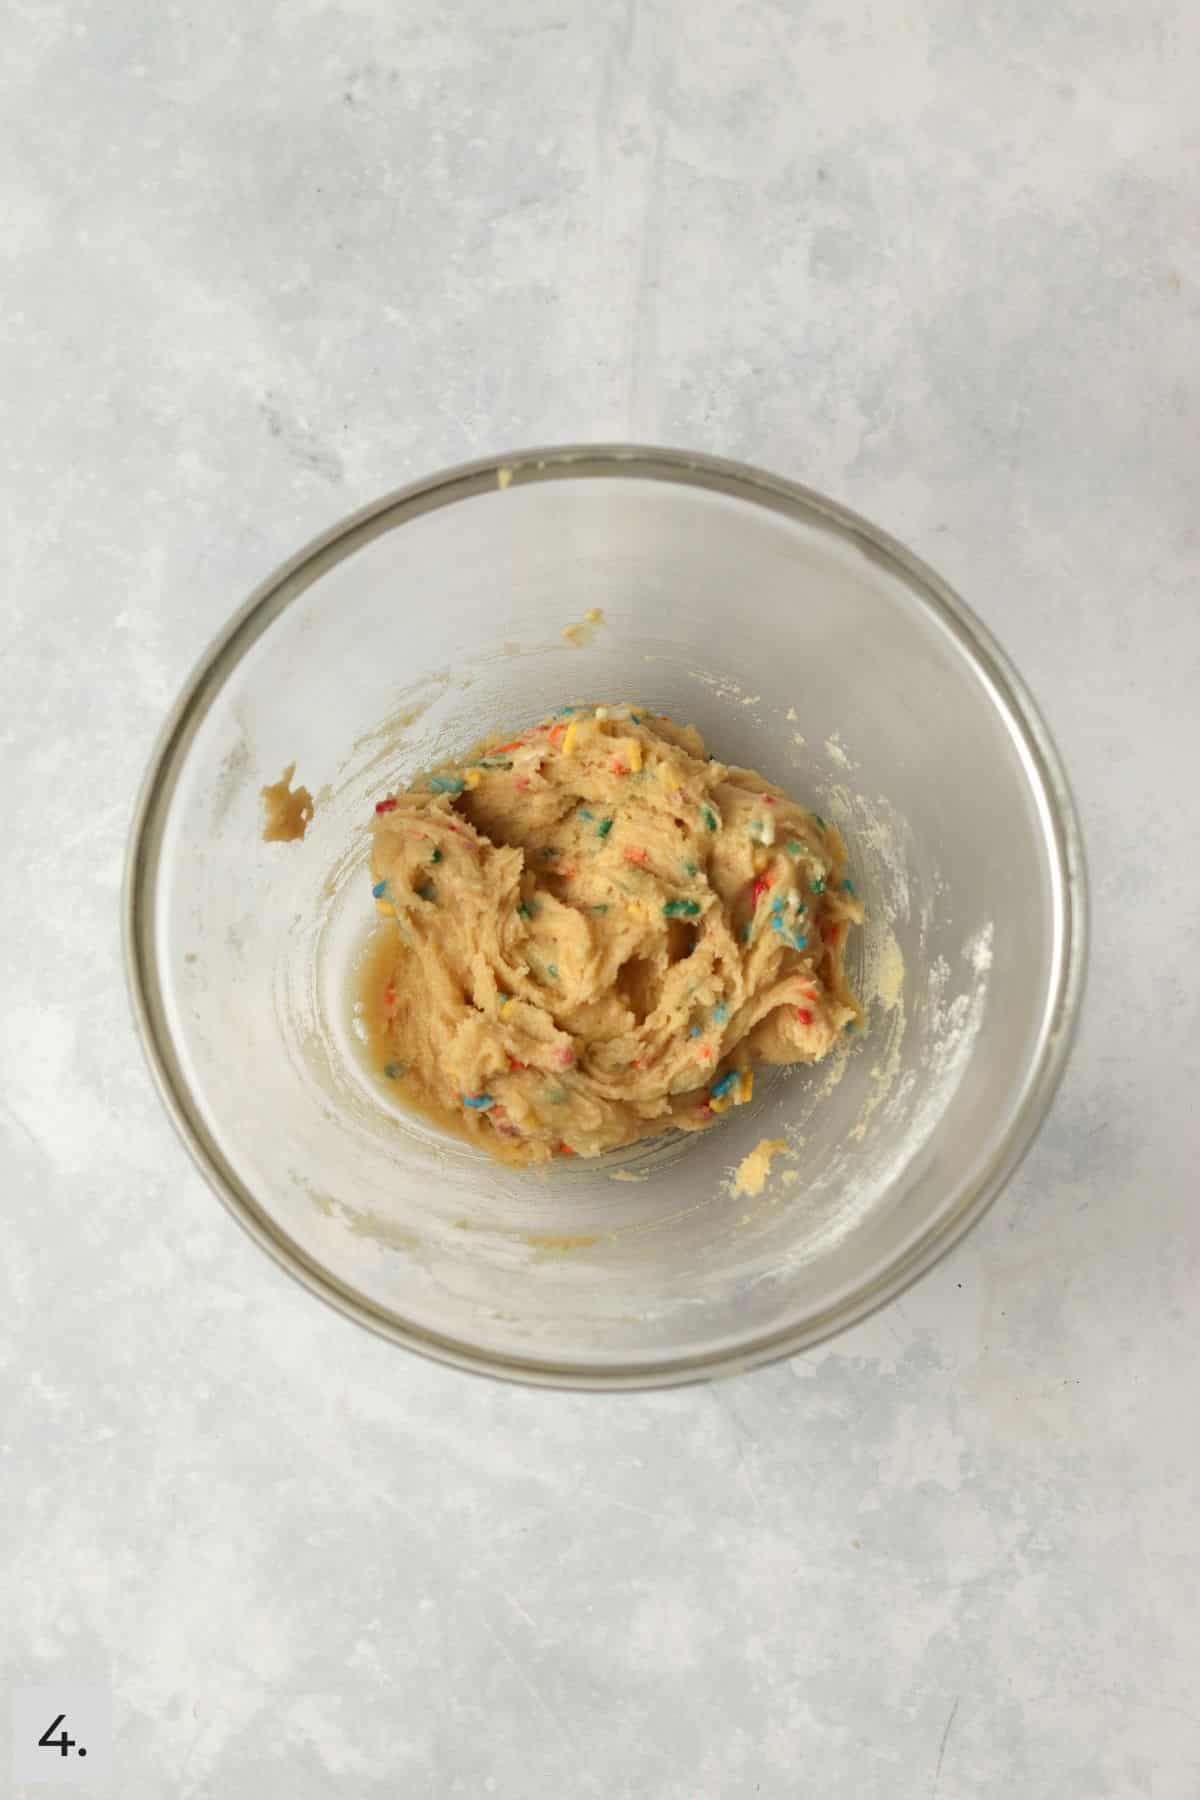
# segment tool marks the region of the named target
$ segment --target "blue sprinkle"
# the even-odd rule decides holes
[[[853,896],[856,891],[854,886],[851,880],[847,878],[843,880],[842,884],[843,890]]]
[[[712,1016],[712,1022],[716,1025],[720,1026],[727,1022],[729,1015],[729,1009],[727,1003],[721,1002],[713,1009]]]
[[[391,1061],[384,1065],[383,1073],[389,1079],[393,1080],[402,1078],[407,1071],[408,1065],[406,1061]]]
[[[777,915],[782,914],[784,903],[782,896],[776,896],[771,905],[771,910],[772,914]]]
[[[847,1031],[852,1031],[856,1029],[856,1021],[852,1019],[846,1022],[844,1029]]]
[[[594,815],[591,809],[586,807],[579,808],[579,817],[584,820],[589,821],[593,819]]]
[[[461,794],[464,790],[464,780],[458,776],[443,776],[437,775],[430,777],[430,792],[437,793]]]
[[[556,710],[552,716],[556,719],[566,717],[572,714],[586,710],[586,706],[581,705],[569,705]]]
[[[386,894],[388,885],[386,880],[381,880],[373,886],[372,891],[373,896],[377,899],[381,898]]]
[[[794,935],[792,940],[794,948],[798,951],[803,951],[807,946],[807,937]]]
[[[559,972],[556,963],[551,963],[547,965],[547,971],[551,978],[555,980],[559,980]]]
[[[495,1104],[494,1097],[486,1093],[473,1096],[464,1096],[463,1105],[473,1110],[486,1110]]]
[[[632,721],[636,724],[640,724],[642,717],[643,716],[633,711],[630,716]]]
[[[740,1079],[738,1070],[732,1070],[715,1083],[710,1091],[711,1098],[716,1099],[722,1098],[735,1084]]]
[[[693,1024],[689,1029],[689,1038],[695,1039],[703,1036],[702,1028],[698,1025]]]
[[[748,922],[743,928],[743,941],[748,943],[751,939],[752,933],[752,926]]]

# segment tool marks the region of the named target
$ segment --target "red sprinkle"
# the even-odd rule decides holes
[[[514,777],[514,786],[518,791],[522,791],[528,788],[530,784],[530,777],[524,776]]]
[[[812,1024],[813,1020],[813,1016],[811,1010],[807,1008],[801,1007],[796,1009],[798,1017],[802,1024],[807,1026]]]
[[[375,812],[378,814],[384,814],[392,812],[396,809],[398,803],[394,798],[389,798],[375,804]]]
[[[772,885],[772,878],[769,873],[756,876],[752,886],[752,893],[753,903],[755,907],[761,897]]]
[[[714,1116],[711,1105],[706,1100],[697,1109],[701,1117],[710,1118]]]
[[[612,772],[619,776],[627,776],[630,772],[629,766],[615,757],[610,763],[609,767]]]
[[[777,805],[777,797],[764,793],[759,796],[763,802],[769,805]]]
[[[529,1067],[525,1062],[518,1060],[508,1053],[507,1058],[511,1070],[525,1070]]]
[[[577,1153],[568,1145],[564,1141],[560,1141],[557,1147],[557,1152],[566,1155],[573,1155]]]
[[[636,865],[643,866],[648,862],[648,854],[644,847],[636,846],[626,846],[623,852],[624,860]]]

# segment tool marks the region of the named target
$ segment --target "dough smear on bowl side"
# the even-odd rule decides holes
[[[375,1061],[403,1101],[510,1163],[542,1162],[564,1154],[593,1156],[673,1127],[696,1132],[751,1096],[755,1064],[813,1063],[826,1055],[861,1012],[842,971],[846,935],[864,915],[845,872],[846,851],[838,830],[758,774],[711,759],[696,728],[628,706],[570,706],[516,735],[494,734],[459,762],[435,770],[376,805],[371,860],[375,905],[387,921],[362,1000]]]

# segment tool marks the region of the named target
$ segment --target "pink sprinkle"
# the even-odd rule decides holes
[[[570,1046],[559,1046],[555,1053],[555,1062],[557,1067],[564,1069],[574,1066],[576,1059],[576,1054],[574,1048]]]
[[[514,787],[518,790],[522,791],[528,788],[530,784],[530,778],[527,776],[514,777]]]

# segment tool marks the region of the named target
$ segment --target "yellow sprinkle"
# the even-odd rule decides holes
[[[579,721],[571,721],[564,737],[562,748],[565,755],[573,754],[578,737]]]
[[[742,1072],[737,1104],[744,1104],[750,1101],[753,1093],[754,1077],[752,1070],[747,1069]]]
[[[482,772],[478,769],[469,769],[464,772],[463,777],[464,786],[468,789],[473,789],[479,786],[482,779]]]
[[[395,916],[393,904],[388,901],[383,899],[377,899],[375,902],[377,913],[385,917]]]
[[[643,754],[642,747],[639,741],[633,740],[630,744],[628,755],[629,766],[632,772],[640,772],[643,766]]]
[[[516,1003],[516,996],[509,996],[504,1000],[499,1009],[499,1016],[504,1018]]]
[[[715,1114],[721,1113],[729,1107],[734,1101],[731,1093],[709,1101],[710,1110]]]

